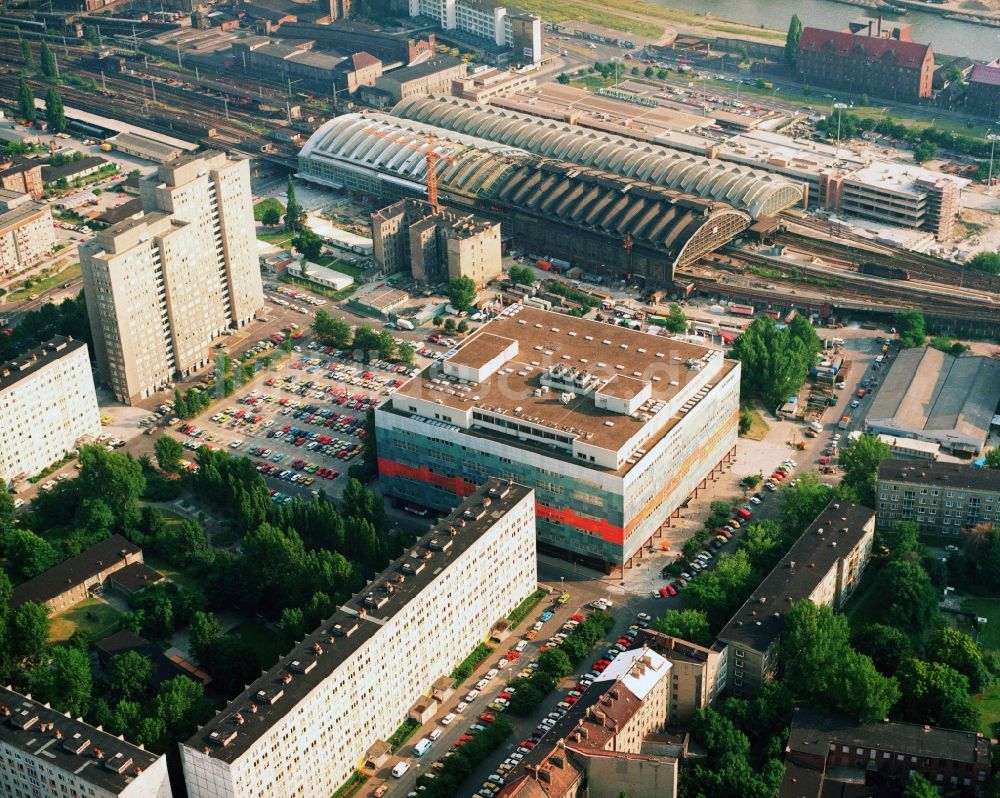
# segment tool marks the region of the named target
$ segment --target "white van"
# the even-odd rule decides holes
[[[409,764],[401,761],[394,766],[391,772],[395,778],[402,778],[409,769]]]
[[[425,737],[419,740],[415,745],[415,756],[420,757],[424,755],[432,746],[432,741]]]

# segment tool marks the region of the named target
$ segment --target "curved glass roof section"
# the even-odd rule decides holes
[[[437,135],[451,139],[451,133],[469,135],[511,146],[542,156],[581,164],[705,198],[726,202],[756,218],[768,217],[802,202],[802,187],[783,178],[744,166],[680,152],[658,144],[645,142],[549,119],[545,119],[452,97],[422,96],[404,100],[393,108],[392,116],[431,125],[444,130]]]

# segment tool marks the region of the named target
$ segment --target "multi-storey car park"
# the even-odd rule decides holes
[[[540,156],[572,162],[708,199],[729,203],[756,219],[775,216],[781,211],[804,202],[804,185],[756,169],[680,152],[663,145],[605,132],[599,132],[566,122],[539,117],[447,96],[422,96],[404,100],[393,109],[392,116],[436,126],[442,138],[449,138],[456,132],[519,148]]]
[[[436,139],[438,187],[442,202],[502,222],[504,235],[531,249],[559,253],[566,259],[605,274],[670,285],[675,268],[690,264],[733,239],[751,224],[751,214],[709,194],[695,193],[700,181],[685,182],[683,187],[671,188],[639,178],[613,174],[609,169],[540,157],[510,146],[375,112],[367,115],[349,114],[332,119],[318,129],[299,153],[299,176],[310,181],[387,200],[424,195],[427,175],[425,151],[428,134]],[[714,177],[711,165],[701,170],[704,182]]]
[[[514,304],[456,349],[409,381],[375,412],[379,467],[385,493],[403,503],[445,508],[454,503],[455,494],[468,495],[492,475],[535,487],[539,549],[611,569],[626,567],[689,498],[732,458],[737,438],[740,366],[719,351],[658,336]]]
[[[415,705],[434,707],[434,700],[424,695],[537,588],[533,491],[495,479],[485,483],[338,610],[181,747],[186,787],[190,798],[288,798],[329,798],[368,758],[378,765],[386,758],[387,740]]]

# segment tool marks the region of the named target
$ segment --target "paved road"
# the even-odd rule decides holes
[[[567,580],[566,587],[572,598],[565,606],[556,608],[553,616],[544,626],[535,640],[529,642],[521,657],[497,676],[473,703],[448,726],[441,726],[440,720],[457,706],[488,670],[495,667],[502,654],[513,647],[550,604],[544,600],[532,614],[520,624],[516,634],[512,635],[464,682],[441,708],[435,718],[418,730],[396,756],[392,757],[371,782],[371,790],[384,780],[389,786],[388,796],[404,796],[414,789],[416,778],[423,773],[432,772],[431,765],[445,754],[459,737],[478,721],[478,717],[522,667],[537,658],[541,646],[567,620],[589,602],[610,595],[606,585],[595,579],[582,580],[571,583]],[[472,795],[496,768],[519,744],[521,739],[528,737],[538,723],[565,695],[567,686],[555,690],[530,717],[520,718],[509,714],[504,716],[515,730],[497,753],[486,760],[463,785],[462,794]],[[556,588],[553,598],[559,593],[559,573],[547,562],[539,562],[539,583]],[[422,758],[414,757],[413,745],[435,729],[442,729],[442,735]],[[612,610],[616,617],[616,630],[620,633],[634,617],[634,611],[617,605]],[[390,771],[401,759],[411,765],[410,770],[400,779],[391,778]],[[594,654],[580,665],[585,672],[598,657]],[[605,650],[598,644],[594,652]],[[612,642],[619,635],[613,635],[608,642]],[[366,785],[366,795],[371,792]]]

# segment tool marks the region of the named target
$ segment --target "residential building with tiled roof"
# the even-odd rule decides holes
[[[803,31],[798,51],[797,68],[803,81],[813,86],[907,102],[914,102],[931,96],[934,65],[932,45],[894,39],[807,27]]]

